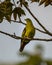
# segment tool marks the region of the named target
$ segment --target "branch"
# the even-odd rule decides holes
[[[13,22],[19,23],[23,23],[21,24],[26,25],[26,23],[24,23],[21,21],[10,20]],[[41,30],[35,27],[35,29],[42,33],[47,34],[48,34],[48,33]],[[6,20],[5,17],[4,19]]]
[[[34,28],[37,30],[42,33],[47,34],[48,34],[48,33],[41,30],[37,28]]]
[[[15,1],[13,0],[13,2],[16,8],[16,6]]]
[[[47,34],[48,34],[48,33],[41,30],[35,27],[35,29],[42,33]],[[26,25],[26,23],[24,23],[21,21],[10,20],[17,23],[23,23],[21,24]]]
[[[24,6],[28,11],[31,15],[36,21],[47,33],[48,34],[51,36],[52,36],[52,33],[47,30],[39,21],[33,14],[27,6],[23,3]]]
[[[23,25],[27,25],[21,21],[10,20],[17,23],[22,23]]]
[[[17,36],[14,34],[14,35],[1,31],[0,32],[1,33],[11,37],[15,39],[25,39],[32,40],[43,41],[52,41],[52,37],[51,39],[46,39],[34,38],[24,38]]]
[[[26,23],[24,23],[20,20],[21,21],[10,20],[13,22],[20,23],[24,25],[26,25]],[[35,29],[42,33],[50,35],[48,33],[41,30],[35,27]],[[4,19],[6,20],[5,17]]]

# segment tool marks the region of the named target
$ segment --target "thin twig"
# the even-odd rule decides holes
[[[27,25],[21,21],[10,20],[17,23],[22,23],[23,25]]]
[[[32,16],[36,21],[47,33],[48,34],[51,36],[52,36],[52,33],[47,30],[39,21],[33,14],[27,6],[23,3],[24,6]]]
[[[23,23],[21,24],[26,25],[26,23],[24,23],[21,21],[10,20],[17,23]],[[35,29],[42,33],[47,34],[49,34],[45,32],[35,27]]]
[[[48,34],[48,33],[41,30],[35,27],[35,29],[42,33],[47,34]],[[26,23],[24,23],[21,21],[10,20],[17,23],[23,23],[21,24],[26,25]]]
[[[37,28],[34,28],[37,30],[42,33],[47,34],[49,34]]]
[[[16,7],[15,1],[13,0],[15,7]]]
[[[24,23],[21,21],[10,20],[13,22],[19,23],[23,23],[21,24],[26,25],[26,23]],[[35,29],[42,33],[47,34],[48,34],[48,33],[41,30],[35,27]],[[4,19],[6,20],[5,17]]]
[[[52,41],[52,37],[51,39],[46,39],[34,38],[24,38],[14,35],[1,31],[0,32],[0,33],[4,34],[13,38],[18,40],[19,39],[25,39],[32,40],[43,41]]]

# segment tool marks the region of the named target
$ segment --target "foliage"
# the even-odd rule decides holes
[[[17,13],[19,18],[22,16],[20,15],[25,15],[25,13],[23,9],[19,7],[15,7],[17,8],[14,8],[13,13],[14,20],[18,19],[17,18]]]
[[[22,62],[16,65],[40,65],[42,61],[41,57],[37,56],[39,55],[36,55],[32,56],[29,58],[30,59],[25,62]]]
[[[9,21],[7,22],[10,22],[12,13],[12,8],[13,4],[9,1],[11,0],[7,1],[9,0],[6,0],[0,4],[0,11],[1,15],[0,16],[0,24],[2,21],[4,16],[7,20]]]
[[[52,0],[40,0],[42,1],[38,0],[30,0],[33,2],[40,2],[39,5],[40,5],[44,4],[45,6],[45,7],[49,5],[51,5],[52,1]]]
[[[22,16],[20,15],[25,15],[25,14],[24,10],[20,7],[15,7],[13,10],[13,5],[15,4],[11,3],[11,0],[4,0],[4,2],[1,2],[0,5],[0,24],[2,22],[4,17],[6,18],[8,22],[11,22],[11,16],[13,12],[14,21],[15,20],[17,19],[17,13],[19,18]],[[42,1],[38,0],[31,0],[31,2],[40,2],[39,5],[43,5],[41,4],[45,3],[45,7],[49,5],[51,5],[52,1],[52,0],[40,0]],[[28,6],[28,2],[24,0],[21,0],[17,1],[17,3],[18,5],[20,1],[20,3],[21,7],[23,3],[24,5]]]
[[[48,65],[52,65],[52,60],[46,60],[47,64]]]
[[[46,60],[43,58],[43,54],[42,54],[43,51],[41,51],[43,49],[44,50],[44,47],[41,45],[38,44],[38,45],[37,44],[35,48],[34,51],[36,51],[36,52],[34,52],[34,54],[32,55],[26,52],[23,52],[23,53],[19,54],[20,56],[27,56],[28,60],[26,60],[25,62],[21,62],[16,64],[16,65],[52,65],[52,60],[49,60],[49,59]],[[41,55],[39,54],[41,52]],[[37,52],[39,52],[37,53]],[[38,49],[38,50],[37,50]]]

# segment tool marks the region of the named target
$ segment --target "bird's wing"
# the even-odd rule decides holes
[[[24,37],[26,32],[26,27],[25,27],[22,33],[22,37]],[[21,44],[23,40],[21,38]]]
[[[33,38],[33,37],[35,34],[35,30],[33,31],[31,31],[28,36],[29,38]]]
[[[25,27],[22,33],[22,36],[23,38],[26,32],[26,27]]]
[[[21,41],[20,52],[22,52],[26,44],[25,40],[23,39],[21,39]],[[26,32],[26,27],[25,27],[22,33],[22,37],[24,37]]]
[[[33,37],[35,33],[35,29],[30,30],[26,31],[25,35],[23,36],[26,37],[32,38]]]
[[[22,33],[22,37],[29,37],[29,33],[26,29],[26,27],[25,27]],[[26,44],[27,43],[31,40],[21,39],[21,44],[22,42]]]

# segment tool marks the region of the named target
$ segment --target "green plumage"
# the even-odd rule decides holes
[[[22,33],[22,37],[23,37],[26,38],[25,37],[29,38],[33,38],[33,37],[35,33],[35,29],[33,25],[31,20],[28,18],[24,20],[26,21],[26,27],[24,29]],[[21,40],[20,52],[22,52],[26,44],[27,44],[31,41],[26,39],[22,39]]]

